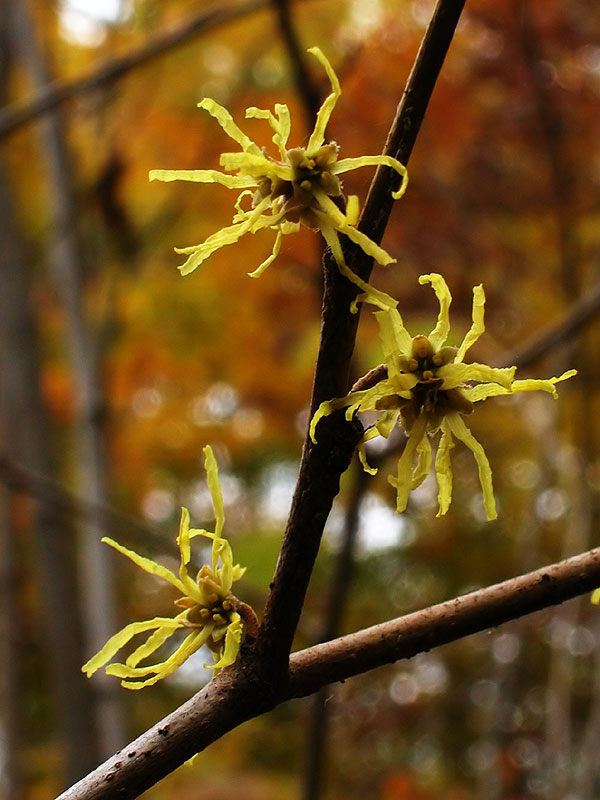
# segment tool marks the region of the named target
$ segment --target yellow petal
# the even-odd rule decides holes
[[[350,309],[353,314],[358,312],[358,304],[362,302],[368,302],[377,306],[383,309],[390,310],[394,308],[397,303],[395,299],[386,293],[377,289],[362,279],[347,266],[344,260],[343,253],[337,232],[324,222],[321,227],[321,232],[327,243],[331,247],[332,253],[340,271],[347,279],[363,291],[351,303]]]
[[[242,203],[245,198],[253,198],[255,193],[254,191],[246,190],[241,192],[234,203],[234,207],[238,213],[233,220],[235,222],[240,222],[245,220],[252,211],[253,210],[247,211],[242,207]]]
[[[547,379],[527,379],[514,381],[511,388],[513,393],[519,392],[539,390],[551,393],[556,400],[558,393],[555,384],[568,379],[577,374],[577,370],[572,369],[565,372],[560,376]]]
[[[333,257],[340,268],[341,263],[345,266],[344,256],[338,234],[334,227],[330,225],[326,219],[323,219],[320,229],[325,240],[331,249]],[[346,266],[349,273],[350,271]]]
[[[232,583],[238,580],[245,574],[247,567],[242,567],[238,564],[233,566],[232,571]]]
[[[186,593],[182,581],[178,578],[167,568],[124,547],[117,542],[108,537],[103,537],[102,541],[115,549],[127,557],[137,565],[147,572],[157,576],[168,582],[178,589],[182,594]]]
[[[280,164],[262,154],[258,155],[253,153],[222,153],[220,156],[220,163],[227,171],[239,170],[242,176],[251,176],[258,179],[265,177],[269,177],[272,179],[279,178],[283,180],[290,181],[293,177],[293,172],[290,166]]]
[[[356,225],[357,221],[358,221],[360,208],[359,203],[359,199],[357,195],[350,195],[348,198],[346,208],[346,214],[345,214],[347,223],[351,225]]]
[[[276,103],[275,106],[275,110],[278,120],[278,128],[273,138],[274,144],[279,148],[282,158],[285,157],[285,151],[291,130],[291,120],[288,105]]]
[[[216,573],[219,579],[222,589],[225,594],[229,593],[233,582],[233,558],[231,548],[229,544],[226,540],[220,540],[219,545],[220,545],[217,551],[221,559],[222,567],[216,569]]]
[[[313,193],[319,204],[320,208],[311,209],[321,222],[320,228],[323,233],[323,225],[329,225],[346,236],[361,248],[365,253],[373,258],[380,264],[384,266],[397,261],[367,236],[356,228],[348,223],[344,215],[322,189],[315,187]],[[398,301],[393,301],[394,306]]]
[[[126,644],[136,635],[154,629],[159,628],[168,629],[172,632],[181,627],[181,623],[175,619],[169,618],[158,617],[144,621],[131,623],[110,638],[97,654],[96,654],[83,665],[82,670],[89,677],[105,664]]]
[[[397,469],[397,477],[391,476],[387,479],[397,490],[397,505],[396,509],[397,513],[403,512],[406,508],[412,483],[414,455],[420,442],[426,434],[426,429],[427,419],[423,412],[414,423],[403,452],[398,462]]]
[[[412,347],[412,338],[404,326],[402,318],[399,311],[395,308],[390,310],[375,312],[375,316],[379,327],[379,336],[389,376],[399,376],[401,372],[399,362],[401,356],[410,355]]]
[[[217,183],[225,186],[228,188],[250,188],[258,185],[256,180],[252,177],[243,175],[232,176],[215,170],[162,170],[156,169],[149,172],[149,181],[158,180],[164,182],[169,182],[179,180],[191,182],[208,183]]]
[[[372,467],[368,464],[364,442],[360,442],[357,449],[358,453],[359,460],[365,472],[373,476],[377,474],[378,470]]]
[[[238,142],[244,151],[261,155],[262,153],[259,147],[246,136],[236,124],[228,110],[210,98],[204,98],[197,106],[207,111],[215,118],[229,137]]]
[[[144,667],[131,667],[121,664],[112,664],[106,669],[107,673],[124,679],[131,678],[135,679],[150,675],[152,676],[145,680],[121,680],[121,687],[137,690],[154,684],[159,680],[166,678],[174,672],[195,652],[206,642],[210,635],[213,626],[207,626],[188,635],[176,651],[167,659],[161,663]]]
[[[181,576],[181,572],[189,562],[191,557],[190,541],[190,537],[189,533],[190,529],[190,517],[188,509],[182,506],[181,512],[180,527],[178,536],[176,540],[180,551],[181,560],[180,571],[180,578]]]
[[[501,386],[495,383],[484,383],[471,387],[465,387],[461,388],[461,391],[465,397],[473,403],[481,401],[491,397],[511,394],[511,389],[507,389],[505,386]]]
[[[330,414],[335,410],[345,407],[348,403],[348,400],[352,394],[359,394],[357,393],[352,393],[342,398],[335,398],[329,401],[325,401],[320,404],[311,421],[309,429],[309,433],[312,443],[317,445],[317,440],[315,434],[317,425],[321,418]]]
[[[352,404],[347,407],[346,419],[351,419],[356,411],[378,410],[378,402],[388,397],[397,395],[400,391],[408,393],[412,387],[417,383],[416,378],[412,375],[402,375],[397,378],[392,379],[388,378],[380,381],[369,389],[352,392],[348,397],[348,401]],[[404,379],[403,383],[400,382]]]
[[[419,283],[423,285],[428,283],[431,284],[440,305],[440,309],[436,326],[431,332],[428,337],[435,351],[439,350],[445,342],[448,337],[450,328],[449,313],[449,309],[452,298],[450,292],[446,283],[442,276],[436,273],[433,273],[419,276]]]
[[[463,442],[473,453],[477,464],[480,484],[482,489],[484,507],[488,520],[493,520],[497,518],[497,514],[493,489],[492,478],[492,474],[488,459],[482,446],[475,438],[464,422],[462,418],[458,412],[452,412],[446,415],[445,420],[450,430],[455,437]]]
[[[220,538],[224,523],[224,513],[222,493],[219,478],[217,463],[211,447],[207,444],[203,449],[205,460],[205,467],[207,474],[207,481],[211,495],[216,518],[215,535]]]
[[[337,231],[330,225],[323,214],[322,218],[323,220],[320,230],[327,243],[330,247],[334,258],[341,272],[344,276],[358,287],[362,289],[363,293],[355,298],[351,305],[351,309],[352,313],[356,313],[358,309],[358,302],[366,301],[385,309],[394,308],[397,302],[389,295],[373,287],[358,276],[346,265],[341,245]]]
[[[472,325],[462,341],[455,358],[455,363],[459,363],[463,361],[466,353],[471,346],[478,340],[485,330],[484,319],[485,295],[482,284],[473,288]]]
[[[215,673],[228,666],[234,663],[237,658],[239,652],[243,627],[243,621],[239,619],[229,624],[226,632],[224,648],[221,656],[212,667]]]
[[[398,421],[400,414],[399,410],[394,409],[384,411],[375,425],[375,427],[378,433],[385,438],[388,438]]]
[[[333,174],[341,174],[359,168],[366,166],[377,166],[382,165],[390,167],[400,174],[402,179],[401,185],[398,191],[391,194],[395,199],[399,199],[405,193],[408,182],[408,176],[406,168],[396,159],[392,157],[383,155],[377,156],[364,156],[353,158],[342,159],[330,167]]]
[[[436,516],[438,517],[446,514],[452,499],[452,489],[453,479],[450,456],[450,452],[454,445],[451,433],[443,420],[442,425],[442,435],[438,447],[435,463],[435,469],[438,486],[438,502],[439,508]]]
[[[202,244],[189,248],[175,248],[176,252],[185,254],[190,253],[190,257],[179,269],[182,275],[186,275],[193,271],[211,255],[218,250],[228,245],[235,243],[245,234],[258,224],[264,227],[270,226],[273,221],[272,217],[265,216],[263,212],[270,206],[270,198],[266,197],[242,222],[233,224],[216,232],[207,238]]]
[[[421,440],[417,446],[418,460],[417,465],[412,475],[411,491],[420,486],[430,473],[432,458],[432,452],[430,443],[426,434]]]
[[[177,253],[189,254],[189,258],[181,265],[177,268],[183,276],[191,273],[216,251],[226,246],[237,242],[248,230],[250,225],[245,222],[235,224],[222,229],[209,236],[202,244],[189,248],[174,248]]]
[[[260,109],[253,107],[246,108],[246,118],[257,118],[267,120],[274,132],[272,139],[273,143],[278,147],[281,158],[285,160],[287,143],[291,129],[291,122],[289,110],[287,105],[279,103],[275,105],[275,116],[270,110]]]
[[[279,255],[283,233],[282,230],[278,230],[275,242],[270,256],[266,259],[253,271],[248,273],[249,276],[253,278],[259,277],[277,257]]]
[[[148,637],[146,641],[130,654],[126,660],[126,666],[131,667],[135,667],[143,660],[151,655],[162,646],[169,637],[173,635],[174,631],[165,627],[163,627],[156,630]],[[177,617],[183,617],[184,612]]]
[[[600,588],[597,589],[593,591],[591,598],[591,602],[595,604],[600,604]]]
[[[512,386],[514,386],[513,380],[516,367],[502,368],[494,368],[484,364],[474,363],[467,364],[461,363],[452,363],[439,367],[436,373],[437,377],[444,379],[443,390],[459,387],[464,381],[474,381],[484,383],[500,384],[510,391]]]
[[[318,46],[307,49],[309,53],[313,54],[325,69],[332,88],[332,93],[327,96],[323,102],[318,112],[314,129],[310,137],[306,150],[308,156],[314,156],[323,143],[325,138],[326,128],[333,110],[341,93],[341,88],[337,77],[330,63]]]

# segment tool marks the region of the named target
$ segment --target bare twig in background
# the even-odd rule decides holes
[[[408,658],[590,591],[600,583],[600,547],[582,554],[501,583],[326,643],[292,654],[289,661],[290,681],[287,686],[280,685],[278,694],[265,690],[260,678],[245,670],[243,663],[226,670],[187,702],[60,796],[57,800],[132,800],[195,754],[244,721],[288,699],[309,695],[324,685],[345,679],[397,660]]]
[[[152,543],[158,547],[173,539],[165,536],[159,527],[143,522],[138,518],[121,512],[106,504],[101,504],[77,495],[63,487],[56,481],[8,458],[4,453],[0,450],[0,482],[16,492],[21,492],[54,508],[64,514],[69,523],[75,519],[100,519],[104,528],[110,531],[111,535],[121,539],[130,546],[147,546]]]
[[[123,56],[119,56],[103,65],[89,75],[74,80],[55,82],[40,90],[34,98],[18,106],[11,106],[0,111],[0,137],[6,136],[25,124],[55,109],[61,104],[81,94],[98,89],[119,79],[131,71],[169,52],[179,46],[185,44],[197,36],[269,6],[271,0],[251,0],[241,4],[235,4],[228,8],[221,5],[214,7],[195,16],[171,32],[161,34],[148,43]]]
[[[506,363],[520,368],[530,365],[542,357],[550,350],[562,344],[567,343],[569,339],[593,320],[600,310],[600,283],[594,286],[580,299],[572,304],[562,318],[534,336],[519,349],[514,356],[507,358]]]

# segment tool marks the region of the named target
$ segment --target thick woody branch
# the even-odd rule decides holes
[[[313,693],[321,686],[357,675],[384,664],[411,657],[439,646],[504,623],[586,593],[600,585],[600,547],[498,584],[480,589],[463,596],[307,649],[292,655],[290,663],[291,675],[290,696],[297,697]]]
[[[293,502],[257,645],[257,656],[265,669],[276,669],[281,680],[285,680],[288,658],[326,520],[339,487],[339,478],[347,467],[362,431],[345,422],[342,414],[333,414],[319,426],[319,442],[316,446],[307,438],[304,448]],[[407,162],[463,7],[465,0],[439,0],[431,22],[423,40],[389,136],[386,152]],[[358,319],[348,310],[357,288],[342,277],[331,256],[325,255],[325,282],[321,335],[314,380],[311,413],[324,401],[346,393],[351,359],[354,348]],[[360,228],[376,241],[380,240],[392,207],[391,190],[398,186],[387,168],[377,172],[367,202]],[[347,262],[352,270],[367,278],[373,262],[355,247],[347,247]]]
[[[131,800],[231,729],[286,700],[311,694],[321,687],[400,659],[404,659],[586,593],[600,584],[600,547],[507,581],[323,644],[293,654],[289,661],[291,679],[287,686],[278,688],[261,682],[261,678],[241,668],[226,670],[194,697],[60,796],[57,800]]]

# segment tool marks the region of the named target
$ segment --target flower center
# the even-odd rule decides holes
[[[444,347],[436,352],[433,347],[428,337],[423,335],[413,336],[411,356],[400,357],[400,366],[403,371],[409,373],[415,373],[420,381],[431,381],[436,379],[436,374],[437,368],[451,362],[454,358],[458,348],[450,347]]]
[[[472,413],[473,405],[458,388],[443,389],[444,379],[436,376],[438,368],[453,361],[458,349],[450,346],[443,347],[436,351],[427,336],[419,335],[413,338],[410,356],[402,356],[400,360],[401,369],[407,373],[414,373],[419,382],[411,389],[411,399],[405,402],[401,409],[401,413],[405,429],[409,431],[422,412],[428,417],[428,429],[435,431],[439,426],[443,417],[452,411],[457,411],[462,414]]]
[[[196,605],[189,609],[186,619],[187,624],[193,627],[206,625],[211,623],[217,626],[226,625],[230,623],[231,619],[231,615],[234,610],[233,603],[228,598],[220,599],[216,597],[210,606]]]

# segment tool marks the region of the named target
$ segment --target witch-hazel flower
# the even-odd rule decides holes
[[[385,363],[377,367],[357,382],[346,396],[322,403],[311,421],[310,434],[314,443],[318,420],[337,409],[346,407],[346,418],[350,420],[357,411],[375,411],[379,413],[378,421],[366,431],[359,446],[359,455],[366,470],[374,473],[365,460],[364,442],[378,435],[388,437],[399,420],[408,436],[404,450],[398,462],[396,475],[387,478],[397,491],[397,512],[405,511],[410,491],[421,484],[430,472],[432,461],[431,437],[441,431],[435,462],[438,490],[439,516],[447,513],[452,497],[452,472],[450,455],[456,437],[472,451],[477,464],[486,516],[489,520],[497,518],[490,465],[484,450],[465,423],[464,417],[472,413],[475,403],[490,397],[534,390],[546,391],[557,397],[556,384],[575,375],[577,370],[570,370],[557,377],[540,380],[532,379],[514,380],[516,367],[496,368],[481,363],[463,363],[467,352],[485,330],[484,317],[485,294],[482,285],[473,288],[472,324],[459,347],[445,346],[450,332],[449,309],[452,297],[442,275],[433,273],[419,277],[420,284],[431,284],[441,305],[436,327],[427,335],[411,336],[404,326],[400,313],[368,292],[356,299],[372,303],[382,308],[376,314]]]
[[[275,238],[271,254],[250,275],[256,278],[274,261],[280,251],[283,236],[298,231],[301,224],[321,232],[343,273],[365,290],[366,286],[345,264],[339,237],[341,232],[379,263],[385,265],[396,261],[388,253],[355,227],[359,210],[357,195],[349,197],[345,213],[333,199],[342,196],[340,174],[365,166],[385,165],[397,171],[402,179],[400,189],[392,195],[397,199],[404,193],[407,183],[406,169],[397,159],[384,155],[338,159],[339,147],[335,142],[325,143],[326,127],[341,92],[339,81],[328,60],[318,47],[308,49],[325,68],[332,90],[320,107],[314,127],[306,147],[287,148],[292,125],[287,104],[275,104],[274,112],[254,107],[246,108],[246,118],[264,119],[273,131],[272,141],[278,149],[278,158],[274,158],[242,132],[225,108],[210,98],[203,99],[198,105],[213,116],[225,131],[241,148],[241,152],[229,152],[221,154],[220,163],[224,170],[151,170],[150,180],[171,181],[180,180],[203,183],[217,183],[232,189],[242,189],[235,203],[236,212],[231,225],[211,235],[201,244],[183,248],[176,248],[176,252],[186,255],[188,259],[179,268],[183,276],[193,271],[218,249],[237,242],[244,234],[267,230],[274,230]]]
[[[207,478],[216,518],[215,532],[190,528],[189,510],[183,508],[177,541],[180,553],[179,576],[165,567],[126,548],[108,537],[101,540],[126,556],[145,571],[167,581],[182,594],[174,603],[181,611],[173,617],[157,617],[144,621],[131,623],[109,639],[102,649],[83,666],[82,670],[89,677],[105,664],[136,635],[150,632],[148,638],[131,653],[123,663],[111,663],[106,668],[106,673],[121,678],[121,685],[130,689],[138,689],[149,686],[170,675],[194,653],[205,645],[212,651],[215,662],[212,666],[214,673],[235,662],[239,651],[243,627],[243,619],[237,609],[249,609],[230,593],[232,584],[244,574],[245,568],[233,564],[232,552],[228,541],[221,536],[224,523],[223,502],[216,461],[209,445],[204,450]],[[212,540],[212,564],[202,566],[194,579],[188,572],[191,555],[190,540],[199,536]],[[187,631],[187,635],[174,652],[163,661],[145,666],[138,666],[151,656],[172,636],[179,631]]]

